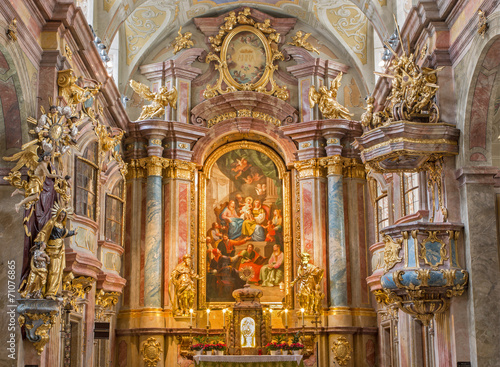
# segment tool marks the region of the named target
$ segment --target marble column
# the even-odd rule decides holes
[[[343,164],[341,155],[336,155],[323,159],[323,163],[327,168],[327,191],[328,213],[328,246],[329,272],[329,307],[342,307],[348,306],[347,285],[347,255],[345,239],[344,213],[343,178],[342,174]]]
[[[147,171],[146,198],[146,221],[144,280],[144,307],[161,307],[162,291],[162,262],[163,258],[162,239],[162,170],[166,164],[166,160],[157,156],[153,155],[144,160]],[[148,153],[159,146],[161,148],[161,139],[149,139]]]
[[[500,303],[500,275],[499,252],[497,230],[498,213],[496,207],[496,197],[494,176],[499,170],[495,167],[463,167],[456,173],[460,184],[460,206],[462,218],[465,228],[465,258],[466,268],[469,273],[469,283],[467,292],[468,300],[470,362],[472,366],[488,367],[493,366],[500,366],[500,316],[498,310]]]
[[[297,200],[300,207],[300,226],[301,252],[306,252],[312,255],[312,262],[321,268],[325,269],[327,265],[326,240],[326,180],[324,176],[324,169],[320,163],[320,159],[315,158],[295,162],[294,164],[298,174],[299,184],[299,190]],[[327,282],[323,282],[323,291],[327,294]]]

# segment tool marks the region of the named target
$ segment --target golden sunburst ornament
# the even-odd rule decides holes
[[[249,266],[245,266],[247,267],[243,267],[239,272],[239,275],[242,280],[243,280],[248,284],[249,279],[253,278],[255,276],[255,272],[253,268]]]

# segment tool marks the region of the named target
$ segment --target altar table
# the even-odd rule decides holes
[[[302,355],[278,355],[274,356],[268,355],[211,355],[197,355],[199,356],[194,356],[195,366],[204,367],[303,367]]]

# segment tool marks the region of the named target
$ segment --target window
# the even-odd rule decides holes
[[[403,193],[404,211],[403,215],[407,215],[412,214],[419,210],[418,175],[418,173],[403,173]]]
[[[376,189],[376,197],[375,201],[376,205],[376,210],[377,238],[381,237],[378,232],[389,225],[389,203],[388,199],[387,192],[383,192],[379,184],[377,182]]]
[[[87,147],[81,157],[76,157],[76,161],[75,165],[76,169],[76,183],[75,206],[75,210],[76,214],[84,216],[96,221],[97,182],[98,173],[97,158],[97,143],[93,142]]]
[[[106,219],[105,230],[105,237],[107,241],[110,241],[120,245],[122,244],[123,211],[123,180],[119,181],[113,189],[111,194],[106,194],[106,210],[105,215]]]

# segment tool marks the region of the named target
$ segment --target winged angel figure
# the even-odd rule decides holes
[[[134,90],[138,94],[143,98],[152,101],[152,105],[143,106],[141,114],[138,120],[143,120],[151,118],[158,118],[165,114],[164,108],[170,105],[170,107],[176,109],[177,97],[177,91],[174,86],[170,91],[165,87],[161,87],[159,93],[154,93],[145,85],[141,83],[134,80],[130,80],[130,85]]]
[[[311,43],[306,40],[310,37],[311,33],[308,33],[304,34],[301,30],[297,31],[295,36],[292,36],[292,41],[287,44],[303,48],[311,52],[315,52],[318,54],[320,53]]]
[[[340,86],[340,82],[343,74],[341,71],[331,83],[329,90],[326,86],[321,86],[317,92],[314,86],[312,86],[309,91],[309,101],[312,108],[316,103],[324,117],[328,119],[349,119],[354,115],[349,113],[348,109],[340,104],[337,100],[337,93]]]
[[[28,208],[38,201],[46,178],[63,179],[63,177],[50,172],[54,172],[50,167],[51,152],[45,152],[40,156],[37,155],[38,145],[29,145],[29,143],[22,147],[23,150],[9,157],[2,158],[7,161],[17,161],[16,165],[7,176],[3,179],[11,183],[16,189],[11,196],[24,193],[25,198],[14,206],[18,213],[20,208],[23,205]],[[20,169],[25,166],[28,168],[28,181],[22,180]]]

